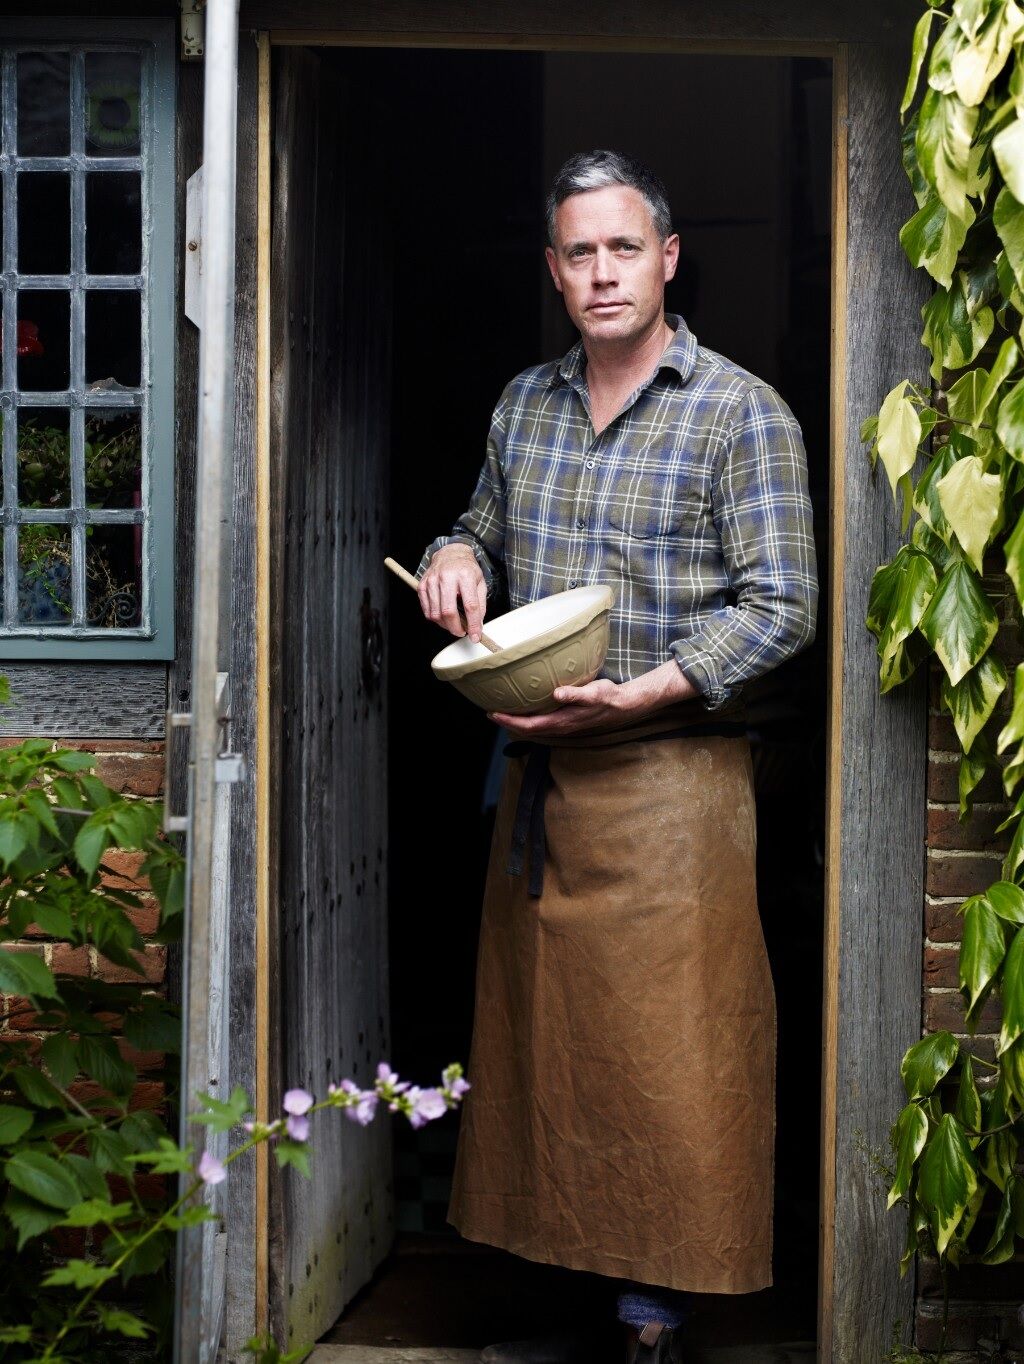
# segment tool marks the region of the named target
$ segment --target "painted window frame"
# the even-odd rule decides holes
[[[142,370],[138,401],[143,438],[142,497],[142,620],[136,627],[6,625],[0,602],[0,659],[84,661],[168,660],[174,658],[175,526],[174,487],[175,279],[175,211],[176,37],[174,21],[138,19],[20,19],[0,20],[0,50],[52,47],[84,48],[89,51],[131,48],[141,51],[140,126],[143,245],[141,268]],[[15,349],[16,321],[15,274],[2,269],[4,348]],[[84,345],[84,286],[75,287],[72,275],[71,328],[82,330],[77,345]],[[14,541],[5,529],[12,516],[11,503],[0,505],[6,565],[11,565]],[[16,408],[16,397],[4,386],[11,368],[0,382],[0,402],[5,412]],[[81,396],[68,401],[84,408],[102,406]],[[80,153],[72,146],[68,163],[73,168]],[[8,147],[3,144],[0,154],[6,173]],[[17,206],[5,202],[4,213],[12,216]],[[13,449],[5,455],[9,469],[15,456]]]

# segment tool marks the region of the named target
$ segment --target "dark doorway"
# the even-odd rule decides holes
[[[777,387],[801,422],[807,446],[818,543],[822,602],[827,602],[831,87],[830,62],[808,58],[341,49],[321,54],[366,113],[365,139],[393,235],[393,304],[379,324],[392,330],[390,550],[410,568],[464,508],[479,470],[491,409],[508,378],[528,365],[560,355],[574,340],[544,268],[542,201],[547,178],[569,151],[600,145],[629,150],[652,164],[666,180],[682,240],[682,265],[667,298],[705,346],[720,351]],[[734,1360],[797,1358],[814,1338],[817,1290],[819,1089],[827,640],[823,615],[816,646],[747,692],[758,788],[759,900],[775,980],[779,1019],[775,1285],[760,1294],[704,1300],[692,1331],[699,1359],[715,1360],[717,1348],[750,1347]],[[389,917],[392,1062],[402,1075],[428,1083],[448,1061],[468,1056],[477,929],[497,764],[493,726],[454,692],[433,681],[428,662],[445,640],[421,619],[411,592],[395,586],[389,609]],[[452,1117],[420,1130],[395,1126],[396,1250],[325,1339],[364,1344],[474,1346],[552,1326],[599,1297],[601,1286],[583,1276],[525,1263],[460,1240],[444,1219],[457,1128]]]

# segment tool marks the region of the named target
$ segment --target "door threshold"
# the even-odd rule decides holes
[[[449,1349],[442,1347],[382,1347],[351,1344],[347,1345],[319,1344],[307,1359],[307,1364],[476,1364],[479,1359],[479,1351],[474,1349]]]

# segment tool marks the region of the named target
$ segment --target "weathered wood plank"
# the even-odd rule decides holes
[[[281,996],[290,1024],[282,1041],[284,1081],[321,1093],[345,1075],[367,1085],[387,1048],[384,842],[386,795],[382,759],[386,744],[382,678],[364,656],[364,630],[383,630],[384,484],[387,476],[388,282],[385,223],[368,151],[357,132],[369,114],[363,99],[339,83],[324,61],[305,51],[276,53],[274,258],[273,447],[284,477],[282,699],[286,720],[281,766]],[[326,1118],[318,1121],[312,1181],[281,1175],[274,1199],[274,1323],[287,1343],[314,1338],[333,1322],[388,1249],[391,1227],[390,1127],[381,1122],[368,1129]]]
[[[902,1052],[920,1033],[920,957],[926,757],[925,679],[880,698],[874,644],[863,623],[873,569],[892,554],[903,538],[885,478],[871,479],[858,433],[859,425],[901,376],[928,383],[918,315],[928,289],[901,253],[896,232],[914,206],[900,163],[898,109],[906,63],[903,45],[881,48],[853,47],[849,55],[849,143],[845,398],[844,491],[834,514],[843,520],[842,666],[832,683],[842,686],[840,819],[838,867],[837,977],[829,983],[836,1011],[835,1098],[835,1214],[831,1340],[823,1342],[822,1358],[856,1362],[883,1358],[898,1322],[905,1341],[912,1323],[913,1275],[902,1281],[897,1274],[905,1228],[900,1216],[888,1212],[871,1152],[888,1152],[888,1132],[903,1100],[899,1069]]]
[[[163,737],[165,725],[167,664],[161,663],[141,663],[121,664],[57,662],[43,664],[0,660],[0,674],[10,679],[11,703],[0,710],[0,735],[6,736],[150,739]]]
[[[678,0],[646,0],[643,5],[621,6],[606,0],[569,0],[555,7],[542,0],[519,0],[481,5],[461,0],[362,0],[308,0],[286,5],[279,0],[241,0],[242,24],[256,28],[285,29],[298,37],[322,31],[337,33],[413,33],[456,35],[507,36],[512,46],[524,35],[607,37],[692,40],[702,43],[743,40],[760,42],[863,41],[888,36],[894,24],[891,5],[882,0],[718,0],[709,5],[678,4]]]

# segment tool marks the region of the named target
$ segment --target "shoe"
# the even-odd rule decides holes
[[[668,1327],[658,1322],[651,1322],[638,1333],[635,1328],[627,1328],[627,1364],[682,1364],[681,1345],[682,1330]]]
[[[613,1330],[599,1333],[595,1330],[577,1329],[521,1340],[488,1345],[480,1354],[480,1364],[617,1364],[619,1357],[615,1349],[616,1336]]]

